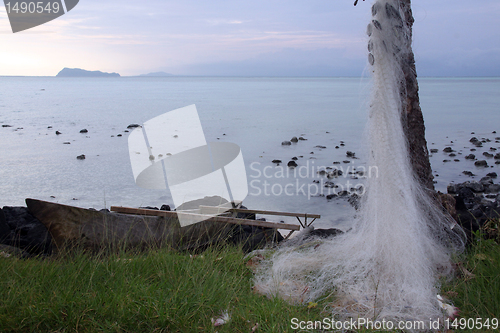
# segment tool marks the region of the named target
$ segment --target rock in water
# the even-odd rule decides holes
[[[483,160],[479,160],[475,162],[474,165],[478,167],[486,167],[488,166],[487,161]]]

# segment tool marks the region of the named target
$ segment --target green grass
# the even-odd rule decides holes
[[[279,299],[271,300],[252,292],[252,273],[245,265],[244,256],[240,249],[232,247],[221,249],[210,249],[193,257],[188,254],[161,250],[136,255],[124,253],[120,255],[92,256],[81,253],[43,260],[36,259],[24,260],[12,258],[0,258],[0,332],[226,332],[250,332],[253,326],[259,322],[259,332],[289,332],[290,317],[320,318],[320,310],[291,306]],[[228,324],[218,327],[213,326],[211,319],[217,317],[223,310],[228,310],[232,318]]]
[[[497,318],[500,322],[500,247],[497,242],[500,220],[493,220],[486,226],[491,227],[492,224],[496,224],[496,233],[490,234],[490,239],[485,239],[481,231],[475,234],[472,246],[468,247],[465,253],[457,260],[459,267],[459,277],[448,283],[443,288],[443,294],[449,298],[460,310],[459,316],[468,320],[471,318],[480,318],[483,322],[487,319]],[[487,331],[486,329],[464,329],[459,332],[482,332]]]
[[[164,249],[140,253],[131,253],[91,255],[80,252],[56,256],[46,259],[22,259],[0,257],[0,332],[249,332],[258,323],[257,332],[298,332],[291,329],[291,319],[308,320],[322,320],[330,316],[321,310],[328,307],[325,300],[316,306],[293,306],[280,299],[270,299],[252,292],[252,272],[245,264],[244,253],[238,248],[229,246],[222,248],[211,248],[195,256]],[[494,240],[481,240],[477,238],[472,247],[458,259],[475,277],[460,276],[443,286],[443,294],[452,300],[460,309],[460,316],[466,318],[500,318],[500,248]],[[227,309],[232,319],[224,326],[214,327],[211,320]]]

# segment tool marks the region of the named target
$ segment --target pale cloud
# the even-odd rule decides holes
[[[203,20],[210,25],[227,25],[238,24],[242,24],[246,21],[240,20],[221,19],[205,19],[207,20]]]
[[[348,1],[330,1],[316,0],[304,1],[290,0],[285,3],[271,0],[231,1],[213,0],[209,2],[195,1],[152,0],[146,3],[127,0],[83,0],[69,13],[43,25],[20,33],[12,34],[5,11],[0,10],[0,75],[54,75],[63,67],[78,67],[118,72],[124,76],[162,70],[180,74],[189,67],[190,73],[212,63],[223,72],[225,63],[234,72],[243,73],[246,65],[250,74],[261,68],[281,67],[279,73],[286,73],[286,67],[298,63],[315,63],[318,68],[332,69],[338,64],[351,67],[351,73],[358,73],[366,63],[366,23],[370,18],[370,3],[361,1],[356,8]],[[485,0],[478,3],[462,0],[455,0],[453,5],[433,0],[423,0],[412,3],[415,18],[414,33],[414,47],[418,68],[424,68],[425,75],[437,68],[447,66],[447,73],[460,72],[460,64],[477,63],[491,73],[500,73],[500,65],[494,61],[499,58],[500,33],[496,29],[500,7],[498,0]]]

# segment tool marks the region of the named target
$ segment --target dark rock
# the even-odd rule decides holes
[[[344,160],[343,163],[347,164],[352,162],[348,160]]]
[[[484,160],[479,160],[475,162],[474,165],[478,167],[487,167],[488,165],[486,161]]]
[[[476,175],[474,174],[470,171],[463,171],[462,173],[465,175],[472,177]]]
[[[5,240],[10,239],[10,232],[11,234],[10,228],[6,221],[5,216],[1,208],[0,209],[0,243],[3,243]]]
[[[292,160],[288,162],[287,165],[289,167],[296,167],[299,165],[294,161]]]
[[[477,137],[473,137],[468,141],[472,143],[479,142],[478,138]]]
[[[76,157],[78,160],[83,160],[87,157],[83,154]]]
[[[293,137],[290,141],[294,143],[297,143],[298,142],[298,138],[297,137]]]
[[[442,161],[446,163],[448,162],[451,162],[451,160],[446,159]]]
[[[297,138],[301,141],[306,141],[307,139],[301,136],[302,137]]]
[[[454,157],[457,155],[455,153],[451,153],[447,156]]]
[[[488,185],[493,184],[493,181],[491,177],[487,176],[483,177],[482,177],[479,182],[484,185]]]
[[[63,134],[59,131],[56,131],[55,134],[58,135]]]
[[[333,228],[329,228],[331,229],[315,229],[313,230],[309,233],[310,237],[315,237],[326,238],[338,235],[343,233],[343,231]]]
[[[438,153],[439,150],[434,148],[435,149],[430,149],[430,152],[433,153]]]
[[[87,129],[84,129],[80,130],[80,133],[88,133],[88,130]]]
[[[500,153],[496,153],[498,154],[495,154],[494,159],[500,159]]]
[[[271,162],[274,163],[278,164],[282,163],[282,160],[275,159]]]
[[[490,158],[494,156],[493,154],[487,152],[483,152],[483,154],[485,157]]]
[[[500,184],[491,184],[487,186],[485,192],[488,193],[496,193],[500,192]]]
[[[326,149],[327,147],[326,146],[318,145],[316,146],[315,147],[315,148]]]
[[[340,191],[338,194],[339,197],[344,197],[349,195],[349,192],[345,190],[344,191]]]
[[[262,248],[271,242],[278,243],[284,240],[283,236],[275,229],[267,228],[263,228],[255,226],[241,225],[236,225],[233,230],[233,233],[229,240],[235,244],[239,244],[242,246],[242,250],[246,253],[248,253],[257,249]]]
[[[161,206],[160,210],[165,211],[171,211],[171,207],[169,205],[165,204]]]
[[[459,188],[457,192],[458,196],[463,198],[464,199],[471,199],[475,197],[475,195],[471,188],[462,186],[461,187],[459,183]]]
[[[9,207],[5,206],[2,210],[4,222],[2,229],[6,231],[6,224],[11,231],[7,236],[4,232],[4,235],[2,243],[8,245],[17,247],[33,255],[43,254],[48,255],[52,253],[51,236],[47,229],[42,223],[29,213],[27,207]]]
[[[281,145],[286,146],[292,145],[291,144],[291,142],[289,141],[283,141],[281,144]]]
[[[299,159],[296,157],[292,157],[292,160],[297,161]]]
[[[355,210],[358,210],[360,206],[360,196],[355,193],[353,193],[348,199],[348,201]]]
[[[492,178],[493,179],[497,178],[497,173],[495,172],[490,172],[492,173],[488,173],[487,176]]]
[[[142,127],[138,124],[131,124],[127,126],[128,129],[140,127]]]
[[[339,169],[335,169],[328,173],[328,178],[338,177],[343,175],[343,171]]]
[[[328,194],[326,197],[327,200],[329,200],[333,199],[337,197],[337,194],[333,193],[332,194]]]
[[[475,160],[474,159],[476,158],[474,154],[470,154],[465,157],[465,159]]]
[[[347,151],[346,154],[347,157],[353,158],[355,157],[355,153],[350,151]]]
[[[63,144],[72,144],[69,142],[63,142]]]
[[[236,218],[243,219],[257,220],[256,219],[256,214],[254,213],[248,212],[239,212],[236,214]],[[241,206],[240,209],[248,209],[247,207],[243,206]],[[259,219],[264,221],[266,220],[264,219]]]
[[[146,209],[155,210],[159,210],[159,209],[158,207],[148,206],[142,206],[144,207],[139,207],[139,209]]]
[[[13,127],[10,125],[5,124],[1,126],[4,128]]]
[[[122,137],[122,134],[117,134],[117,137]]]
[[[475,181],[469,182],[470,181],[463,183],[462,186],[463,186],[470,189],[474,192],[477,193],[484,192],[485,189],[483,184],[480,183]]]
[[[450,147],[445,147],[443,150],[444,152],[449,153],[453,152],[454,150]]]
[[[458,191],[460,186],[457,184],[451,184],[447,186],[447,193],[452,194],[458,194]]]

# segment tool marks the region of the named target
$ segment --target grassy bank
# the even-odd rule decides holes
[[[0,258],[0,332],[7,332],[167,332],[249,332],[258,323],[258,332],[285,332],[289,326],[290,317],[319,317],[319,310],[290,306],[280,300],[271,301],[262,296],[253,293],[251,289],[251,271],[246,267],[241,250],[232,247],[221,249],[211,249],[195,256],[163,250],[135,255],[130,253],[108,256],[90,256],[83,253],[43,260],[23,260],[12,258]],[[226,309],[232,318],[228,324],[215,328],[210,318],[216,318]]]
[[[0,332],[253,332],[293,332],[291,325],[292,318],[303,320],[322,320],[329,315],[321,312],[328,304],[292,306],[279,299],[271,300],[252,292],[252,272],[247,266],[242,251],[234,246],[217,249],[210,249],[195,256],[166,250],[159,250],[141,254],[125,253],[118,255],[90,255],[83,253],[56,256],[48,259],[31,259],[27,260],[0,256]],[[460,309],[460,316],[464,318],[500,318],[500,248],[494,240],[477,240],[469,250],[458,259],[462,274],[443,288],[443,294],[452,300]],[[227,310],[232,320],[222,326],[214,327],[211,320]],[[469,331],[484,332],[489,330],[482,329]]]

